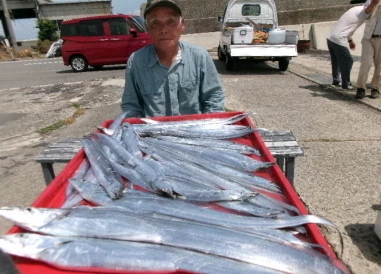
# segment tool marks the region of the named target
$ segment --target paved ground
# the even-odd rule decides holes
[[[292,59],[290,65],[290,71],[327,88],[331,89],[332,78],[331,75],[331,66],[329,53],[325,51],[310,50],[308,53],[300,53],[298,57]],[[376,109],[381,110],[381,99],[373,99],[369,97],[370,93],[368,90],[367,97],[358,101]],[[354,56],[354,63],[351,74],[351,81],[354,87],[356,87],[357,76],[359,71],[360,64],[359,57]],[[335,88],[336,91],[345,95],[351,96],[355,94],[355,90],[348,92],[349,91],[344,91],[340,88]],[[373,74],[373,67],[368,75],[369,83]]]

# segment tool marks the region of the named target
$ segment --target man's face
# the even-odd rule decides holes
[[[180,37],[184,30],[184,22],[181,16],[175,11],[171,8],[163,7],[158,7],[149,13],[146,17],[146,22],[148,31],[154,42],[155,46],[161,50],[170,50],[173,46],[177,46],[179,41]]]

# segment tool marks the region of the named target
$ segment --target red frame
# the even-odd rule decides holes
[[[69,180],[78,168],[85,156],[82,148],[73,159],[68,163],[64,169],[31,205],[35,207],[45,207],[58,208],[65,202],[64,193]],[[149,273],[146,271],[118,271],[102,269],[69,269],[57,268],[44,263],[13,256],[13,259],[20,273],[48,273],[52,274],[75,273],[91,274],[92,273]],[[256,174],[258,174],[278,182],[283,187],[283,191],[286,201],[298,208],[302,215],[310,214],[307,209],[294,189],[277,164],[272,167]],[[339,260],[316,224],[305,224],[309,237],[308,241],[318,244],[324,247],[321,251],[330,257],[336,266],[343,270],[346,273],[350,273],[345,265]],[[255,132],[249,136],[237,139],[234,141],[247,144],[252,145],[261,151],[262,155],[259,159],[266,161],[276,162],[276,161],[266,146],[259,133]],[[161,117],[152,118],[159,121],[198,120],[208,118],[228,118],[245,112],[224,112],[222,113]],[[255,126],[250,119],[247,117],[240,121],[239,124],[252,126],[254,128]],[[8,233],[16,233],[25,232],[24,230],[14,225]],[[143,123],[138,117],[125,120],[132,124]],[[108,120],[101,125],[108,128],[112,121]],[[150,273],[165,273],[152,270]],[[188,273],[190,272],[177,271],[174,273]]]

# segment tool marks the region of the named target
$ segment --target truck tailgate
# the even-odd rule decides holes
[[[231,45],[230,50],[231,50],[230,55],[232,57],[296,57],[298,54],[296,45],[292,44],[279,44],[275,45],[265,44],[259,44],[257,45]]]

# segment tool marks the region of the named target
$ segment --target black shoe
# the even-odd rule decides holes
[[[361,88],[358,88],[355,96],[356,98],[361,99],[365,97],[365,90]]]
[[[342,89],[345,90],[354,90],[354,87],[350,84],[346,87],[343,86]]]
[[[371,98],[375,99],[380,97],[380,91],[377,89],[372,89],[371,92],[370,98]]]
[[[330,85],[333,87],[340,87],[340,82],[335,82],[335,81]]]

